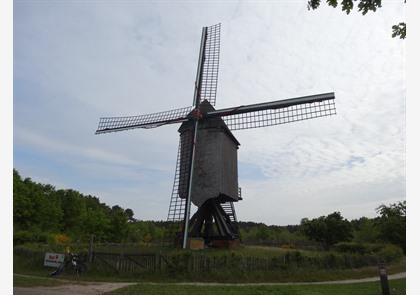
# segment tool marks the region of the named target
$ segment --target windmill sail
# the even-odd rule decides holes
[[[263,127],[287,123],[337,114],[336,113],[334,92],[303,97],[256,104],[218,110],[206,113],[209,118],[214,117],[222,117],[226,124],[230,130],[237,130]]]
[[[170,203],[167,219],[167,221],[176,222],[183,221],[184,217],[185,207],[185,198],[181,198],[179,192],[185,190],[185,188],[180,187],[179,183],[181,178],[185,177],[185,163],[180,164],[182,159],[181,148],[181,139],[178,148],[178,150],[176,166],[174,179],[173,186]]]
[[[95,134],[99,134],[127,130],[129,129],[142,128],[146,129],[158,127],[163,125],[177,123],[182,122],[187,120],[187,116],[191,111],[194,107],[186,107],[184,108],[176,109],[168,111],[149,114],[135,116],[115,117],[104,117],[100,118],[99,124]]]
[[[221,23],[215,25],[207,27],[205,33],[204,55],[204,59],[202,64],[201,75],[201,79],[199,92],[200,102],[207,100],[214,106],[216,105],[216,96],[218,77],[219,64],[220,44],[220,39]]]

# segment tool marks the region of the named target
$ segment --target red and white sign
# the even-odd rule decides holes
[[[64,254],[56,253],[46,253],[45,255],[44,262],[44,266],[57,267],[62,263],[64,262],[64,258],[65,256]]]

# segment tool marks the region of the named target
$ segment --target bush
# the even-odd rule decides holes
[[[358,254],[362,255],[377,254],[381,252],[382,250],[388,246],[390,246],[393,248],[390,244],[368,243],[346,242],[341,242],[343,243],[338,243],[333,246],[333,250],[341,253]]]
[[[387,245],[386,245],[377,253],[380,260],[382,260],[385,262],[389,263],[389,262],[397,260],[404,256],[404,254],[403,250],[399,247],[394,245],[389,244]]]
[[[21,230],[23,231],[18,231],[14,232],[13,239],[14,245],[19,245],[27,243],[46,243],[48,238],[48,234],[46,233],[41,232],[37,231],[29,231]]]
[[[13,241],[14,245],[19,245],[29,241],[32,241],[33,237],[33,233],[28,231],[17,231],[19,232],[15,232],[13,236]]]
[[[340,242],[342,243],[338,243],[333,246],[333,250],[344,253],[355,253],[363,255],[364,254],[369,252],[368,249],[368,248],[365,244],[361,243],[349,242]]]

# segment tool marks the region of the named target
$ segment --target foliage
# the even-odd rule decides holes
[[[36,183],[29,178],[22,179],[18,172],[14,170],[13,202],[14,224],[14,244],[18,245],[26,243],[39,243],[55,245],[54,249],[63,248],[65,243],[58,243],[54,239],[60,236],[69,238],[73,245],[88,243],[92,234],[96,244],[105,243],[114,243],[135,244],[137,248],[141,246],[146,246],[150,249],[170,239],[170,230],[173,226],[172,222],[160,221],[145,221],[133,219],[134,213],[130,208],[124,209],[119,206],[112,207],[100,202],[98,198],[90,195],[84,195],[74,190],[57,190],[52,185]],[[269,246],[280,251],[285,249],[316,250],[323,248],[327,249],[335,243],[348,241],[365,245],[383,243],[392,243],[405,249],[405,201],[388,206],[381,205],[378,209],[379,216],[375,218],[368,218],[364,217],[348,222],[337,212],[311,220],[303,219],[300,225],[278,226],[252,222],[238,222],[242,243],[248,245]]]
[[[314,243],[309,241],[307,237],[302,234],[299,230],[299,225],[294,225],[282,226],[272,225],[268,226],[262,223],[248,222],[243,222],[239,221],[238,225],[240,232],[241,237],[241,241],[246,244],[262,245],[271,246],[279,246],[285,248],[294,248],[298,246],[302,248],[309,247],[317,247]]]
[[[63,234],[56,234],[52,237],[54,238],[54,242],[59,245],[63,245],[64,246],[69,244],[71,240],[67,235]]]
[[[355,253],[363,255],[364,254],[369,252],[367,245],[362,243],[348,242],[342,242],[338,243],[333,246],[333,250],[338,251],[336,252],[351,253]]]
[[[400,39],[405,39],[406,37],[406,23],[400,22],[399,24],[395,25],[392,26],[393,34],[392,32],[392,37],[395,38],[396,36],[400,36]]]
[[[381,7],[381,0],[359,0],[358,9],[364,15],[369,11],[376,11],[376,9]],[[357,2],[357,0],[342,0],[341,4],[342,8],[342,10],[349,14],[350,12],[354,7],[354,2]],[[317,9],[320,5],[321,0],[309,0],[308,3],[308,9]],[[336,8],[338,4],[338,0],[326,0],[327,4],[335,8]]]
[[[13,237],[13,241],[15,245],[26,243],[46,243],[48,240],[48,234],[40,231],[36,229],[30,231],[28,230],[23,230],[15,231]]]
[[[124,214],[128,217],[129,221],[135,221],[137,220],[133,217],[134,215],[134,213],[132,209],[128,208],[127,208],[124,213],[126,213]]]
[[[354,242],[363,243],[375,243],[379,241],[379,230],[376,225],[376,219],[370,219],[365,217],[361,217],[361,218],[353,220],[351,222],[353,228]]]
[[[397,260],[404,256],[404,252],[403,251],[400,247],[388,244],[389,245],[385,245],[378,253],[379,258],[385,262],[389,263],[389,262]]]
[[[375,12],[377,9],[382,7],[382,0],[359,0],[358,5],[358,11],[365,15],[370,11]],[[392,26],[393,31],[392,36],[394,38],[399,35],[400,39],[406,39],[406,24],[403,22],[401,22],[397,25]],[[341,5],[342,11],[345,11],[348,15],[353,9],[355,4],[358,0],[342,0]],[[309,11],[311,9],[315,10],[320,6],[321,0],[309,0],[307,6]],[[326,0],[327,4],[335,8],[339,5],[337,0]],[[404,4],[406,1],[404,0]]]
[[[406,201],[402,201],[395,203],[388,206],[384,205],[379,206],[376,210],[380,217],[376,221],[376,225],[379,231],[379,236],[383,241],[391,243],[397,245],[402,248],[405,254],[406,246]]]
[[[333,246],[332,250],[342,253],[347,253],[363,255],[369,254],[373,254],[378,255],[379,259],[390,260],[398,259],[404,255],[401,249],[395,246],[387,244],[375,243],[346,242],[340,242]]]
[[[46,185],[34,182],[29,178],[22,179],[18,172],[14,169],[13,174],[13,201],[14,243],[19,244],[27,242],[36,242],[47,243],[49,235],[65,236],[75,241],[88,241],[91,235],[95,235],[95,238],[98,242],[104,240],[109,241],[120,242],[127,238],[129,224],[127,223],[129,219],[133,220],[133,212],[130,208],[125,210],[119,206],[115,206],[111,208],[105,204],[100,202],[98,198],[88,195],[84,195],[74,190],[57,190],[52,186],[46,183]]]
[[[347,220],[342,217],[340,212],[334,212],[327,216],[323,216],[310,220],[306,218],[302,219],[301,224],[302,230],[304,234],[308,236],[309,239],[314,240],[321,243],[327,251],[333,244],[338,242],[351,240],[352,236],[352,230],[351,223]]]

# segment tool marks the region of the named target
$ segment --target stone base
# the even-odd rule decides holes
[[[204,239],[200,238],[188,238],[188,248],[192,250],[197,250],[204,249],[205,246]]]

